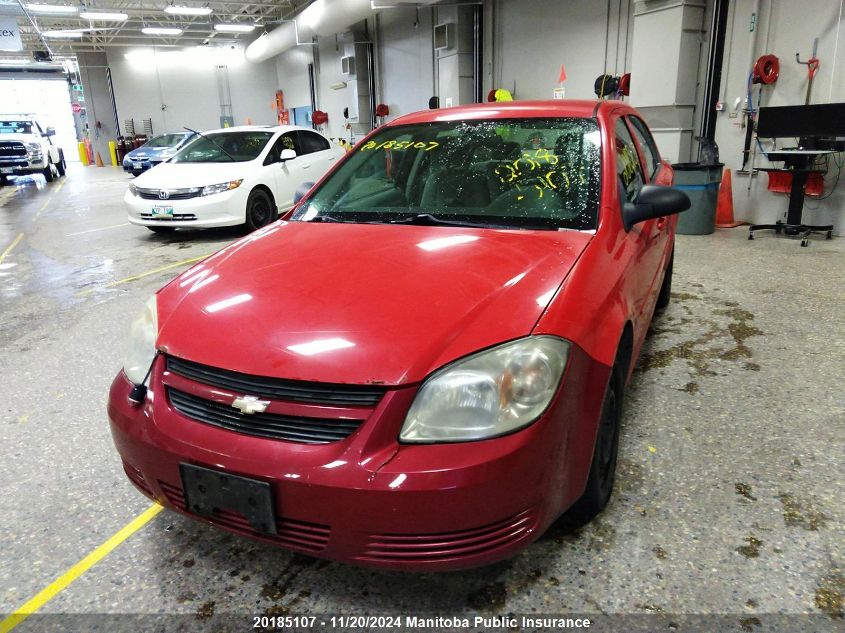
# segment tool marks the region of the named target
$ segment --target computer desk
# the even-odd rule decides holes
[[[758,224],[749,226],[749,240],[754,240],[754,231],[770,229],[779,234],[783,232],[788,235],[800,235],[802,248],[809,245],[809,236],[813,233],[826,233],[827,240],[832,238],[833,225],[807,225],[802,223],[802,215],[805,193],[805,189],[809,174],[820,171],[811,168],[817,157],[837,153],[830,150],[783,149],[763,152],[771,162],[784,162],[787,170],[763,168],[759,171],[788,171],[792,176],[786,222],[778,221],[774,224]]]

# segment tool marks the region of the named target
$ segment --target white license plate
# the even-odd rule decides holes
[[[133,162],[132,165],[133,169],[142,169],[143,166],[142,163],[138,162]]]
[[[152,214],[153,218],[172,218],[173,214],[173,208],[174,207],[170,206],[157,205],[152,207]]]
[[[14,168],[2,168],[1,170],[0,168],[0,173],[7,174],[13,173],[14,172]]]

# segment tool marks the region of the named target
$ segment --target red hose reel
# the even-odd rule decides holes
[[[777,80],[779,75],[779,59],[774,55],[768,54],[760,57],[755,63],[753,71],[753,83],[768,85],[774,84]]]

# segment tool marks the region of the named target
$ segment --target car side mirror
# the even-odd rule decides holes
[[[651,219],[672,215],[689,209],[691,205],[690,200],[686,194],[676,188],[654,185],[644,185],[639,192],[635,203],[623,203],[622,214],[625,230],[629,231],[636,224]],[[620,191],[624,195],[624,186]]]
[[[296,159],[297,155],[296,151],[292,149],[282,149],[279,159],[281,163],[289,160]]]
[[[51,137],[55,135],[56,134],[55,129],[53,126],[47,126],[45,130],[45,134],[43,134],[47,137]]]
[[[293,200],[294,204],[299,203],[302,198],[306,195],[315,184],[316,183],[312,181],[301,183],[297,188],[295,192]]]

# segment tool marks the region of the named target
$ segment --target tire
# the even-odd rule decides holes
[[[63,177],[66,172],[66,162],[62,152],[60,152],[60,161],[58,165],[57,164],[57,169],[59,177]]]
[[[667,266],[656,304],[656,310],[664,310],[670,304],[673,269],[674,253],[674,247],[673,247],[668,266]]]
[[[52,164],[48,157],[48,164],[46,168],[42,172],[47,183],[53,182],[54,178],[52,167]]]
[[[267,225],[276,219],[277,214],[273,200],[267,192],[261,189],[255,189],[249,195],[246,206],[246,216],[245,225],[250,232]]]
[[[176,227],[160,226],[146,226],[149,230],[156,234],[163,235],[167,235],[173,233],[176,229]]]
[[[10,184],[6,176],[2,175],[0,175],[0,187],[6,186]]]
[[[612,493],[617,462],[623,400],[624,396],[624,380],[625,370],[617,356],[602,404],[602,411],[597,433],[593,457],[584,493],[579,499],[562,517],[564,524],[570,527],[579,527],[588,523],[604,509],[609,501]]]

